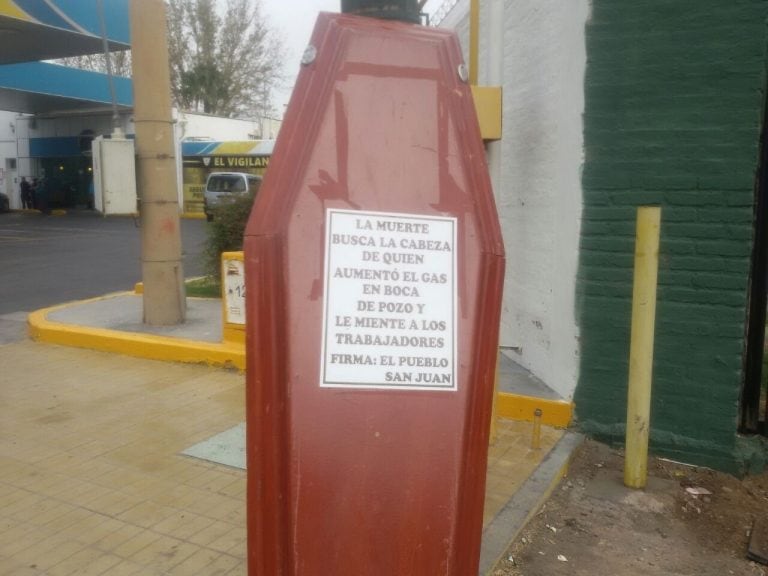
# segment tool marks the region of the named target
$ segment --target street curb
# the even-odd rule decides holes
[[[541,410],[541,424],[560,428],[566,428],[570,425],[574,408],[574,402],[549,399],[499,391],[497,401],[497,410],[498,416],[513,420],[530,422],[534,420],[534,414],[537,409]]]
[[[567,472],[571,458],[575,450],[584,441],[584,435],[567,431],[545,457],[535,471],[505,505],[483,532],[479,572],[479,576],[491,576],[491,572],[508,548],[549,497]]]
[[[215,343],[133,332],[122,331],[69,324],[48,320],[48,314],[75,304],[81,304],[101,300],[121,294],[132,294],[132,292],[121,292],[87,300],[77,301],[38,310],[28,315],[29,336],[35,341],[108,352],[156,360],[189,363],[194,363],[245,369],[245,346],[227,343]]]

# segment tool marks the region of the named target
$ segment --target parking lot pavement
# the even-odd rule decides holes
[[[93,212],[69,212],[63,216],[45,216],[35,213],[20,213],[0,214],[0,272],[4,280],[0,285],[0,314],[33,310],[65,302],[98,296],[111,292],[131,289],[141,278],[141,233],[138,221],[130,217],[116,217],[104,218]],[[182,219],[181,223],[184,275],[188,277],[200,275],[202,270],[202,254],[206,233],[205,221]]]
[[[24,312],[18,312],[0,315],[0,346],[24,339],[27,335],[27,314]]]

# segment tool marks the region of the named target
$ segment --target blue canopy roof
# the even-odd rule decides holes
[[[106,75],[38,62],[42,60],[102,52],[103,48],[99,2],[102,6],[107,39],[111,50],[124,50],[130,47],[128,0],[0,0],[0,110],[34,113],[103,108],[112,103]],[[132,85],[130,79],[114,78],[117,104],[124,107],[132,107]]]
[[[0,66],[0,109],[30,113],[71,110],[76,109],[101,108],[111,105],[111,96],[107,76],[103,74],[40,62],[23,63]],[[129,108],[133,106],[132,82],[129,78],[114,77],[115,96],[118,106]]]
[[[0,64],[49,59],[100,52],[102,48],[101,30],[98,5],[98,0],[2,0],[0,4]],[[112,50],[124,50],[130,47],[130,36],[128,10],[128,0],[103,0],[106,35]]]

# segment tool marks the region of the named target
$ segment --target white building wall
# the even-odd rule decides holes
[[[0,112],[0,193],[7,194],[13,203],[14,197],[18,195],[18,185],[14,180],[17,172],[9,170],[10,166],[16,163],[17,152],[16,147],[15,121],[18,114],[11,112]]]
[[[96,135],[104,135],[112,133],[112,117],[110,112],[96,115],[69,115],[53,117],[28,117],[26,121],[29,127],[29,138],[67,137],[76,136],[85,130],[91,130]],[[133,126],[129,116],[125,114],[121,117],[121,129],[133,132]]]
[[[579,367],[579,332],[576,322],[575,296],[582,197],[580,170],[583,162],[583,144],[584,76],[586,65],[585,24],[589,16],[589,0],[503,0],[503,38],[498,47],[491,46],[488,16],[495,0],[485,0],[481,2],[480,83],[493,76],[493,70],[483,70],[484,63],[495,62],[488,50],[501,49],[503,92],[503,138],[489,158],[491,174],[497,173],[495,194],[505,242],[507,262],[501,331],[501,346],[514,349],[510,356],[565,398],[571,398],[576,387]],[[456,28],[466,52],[468,45],[468,0],[461,0],[441,25]]]
[[[267,118],[259,119],[233,119],[186,112],[176,112],[176,118],[179,139],[203,139],[217,141],[241,141],[259,139],[270,139],[275,137],[279,128],[279,121]]]
[[[30,138],[68,137],[77,136],[86,130],[91,130],[96,135],[107,135],[113,132],[112,112],[93,114],[76,114],[57,116],[40,116],[36,117],[9,112],[0,111],[0,186],[0,192],[8,193],[13,209],[21,208],[21,203],[18,182],[22,176],[29,178],[42,176],[39,161],[30,157]],[[263,134],[267,137],[275,137],[280,127],[281,121],[267,118],[254,120],[242,119],[233,119],[174,111],[177,160],[178,197],[181,206],[183,202],[181,171],[182,166],[180,149],[183,138],[195,138],[217,141],[239,141],[257,139]],[[121,128],[127,136],[135,133],[132,114],[122,113],[120,117]],[[13,176],[6,177],[6,159],[13,159],[16,163],[15,183]]]

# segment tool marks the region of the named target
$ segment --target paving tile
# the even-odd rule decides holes
[[[0,576],[61,576],[82,575],[137,576],[246,575],[246,474],[242,471],[180,455],[181,451],[244,421],[244,376],[201,366],[185,366],[27,342],[0,347],[0,359],[13,358],[12,369],[0,375]],[[490,447],[484,519],[488,523],[563,432],[542,427],[542,451],[530,450],[531,424],[499,421],[497,442]]]
[[[80,524],[85,524],[100,523],[104,521],[104,518],[97,515],[94,515],[92,511],[76,506],[68,505],[69,509],[63,514],[42,525],[49,530],[57,532],[79,532]]]
[[[136,563],[124,560],[122,560],[118,557],[120,561],[109,569],[108,574],[110,576],[146,576],[146,567]],[[108,554],[102,557],[110,558]]]
[[[143,528],[122,523],[120,523],[105,534],[102,538],[95,540],[93,545],[97,548],[105,552],[111,552],[118,548],[123,546],[136,537],[145,531]]]
[[[54,499],[43,496],[44,500],[30,510],[31,514],[29,521],[36,525],[43,526],[48,524],[72,512],[76,507],[70,504]]]
[[[210,575],[209,568],[213,561],[221,555],[209,549],[201,548],[183,561],[167,571],[169,575],[178,576],[186,576],[200,574]]]
[[[42,541],[35,542],[31,547],[27,548],[24,552],[17,554],[14,558],[28,566],[46,572],[56,565],[71,557],[85,548],[82,544],[69,540],[53,539],[48,542]],[[50,547],[45,545],[50,543]]]
[[[46,573],[50,576],[71,576],[75,574],[81,574],[84,567],[90,565],[103,555],[100,551],[92,548],[84,548],[56,564],[46,569]]]
[[[245,530],[243,530],[242,535],[242,539],[237,541],[227,552],[230,555],[234,557],[239,558],[245,561],[247,557],[247,534]]]
[[[11,557],[31,547],[38,541],[39,533],[39,528],[33,525],[23,523],[19,523],[15,528],[5,532],[0,539],[0,549],[6,556]]]
[[[99,514],[95,514],[90,510],[90,515],[69,528],[68,532],[72,538],[87,545],[94,545],[123,526],[124,524],[112,518]]]
[[[246,530],[244,525],[233,527],[219,537],[215,539],[208,544],[208,547],[221,552],[231,553],[232,550],[245,543],[246,539]]]
[[[206,517],[197,515],[185,510],[165,519],[152,527],[153,532],[174,536],[181,539],[187,540],[195,534],[205,529],[210,523],[210,519]]]
[[[20,515],[22,520],[24,516],[24,511],[28,510],[39,503],[44,497],[38,494],[27,492],[26,492],[17,499],[3,508],[2,513],[3,517],[8,518],[16,518]]]
[[[139,503],[118,515],[119,519],[125,522],[143,527],[148,528],[168,518],[173,516],[177,513],[177,509],[163,506],[158,506],[155,502],[144,501]]]
[[[77,576],[100,576],[106,574],[112,576],[114,568],[123,561],[119,556],[99,554],[91,563],[78,568],[76,572]]]
[[[6,559],[0,558],[0,575],[5,576],[46,576],[44,572],[32,567],[21,565],[11,559]]]
[[[200,549],[198,546],[171,537],[155,534],[154,540],[150,544],[131,556],[131,561],[150,567],[157,570],[167,570],[187,559]]]
[[[141,529],[137,534],[121,543],[113,549],[113,553],[125,559],[131,559],[145,548],[151,545],[159,536],[155,533],[149,530]]]
[[[245,566],[240,559],[231,557],[227,555],[220,555],[206,567],[206,576],[224,576],[232,573],[233,569],[237,573],[245,574]]]
[[[217,541],[232,530],[233,526],[228,523],[217,521],[211,521],[204,529],[196,533],[189,538],[190,542],[206,547],[212,547],[212,543]],[[226,547],[224,550],[219,549],[219,551],[225,551]]]
[[[106,490],[105,492],[87,501],[83,506],[99,514],[107,516],[117,516],[128,510],[136,505],[136,499],[116,490]]]

